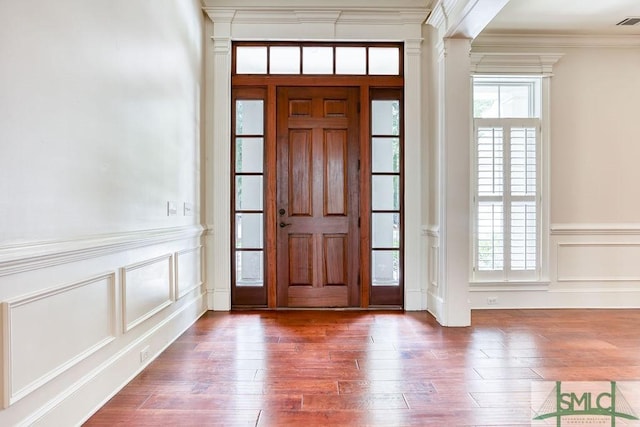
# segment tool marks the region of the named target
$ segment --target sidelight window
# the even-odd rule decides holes
[[[401,284],[402,246],[402,204],[401,165],[402,153],[401,134],[402,136],[401,100],[397,91],[373,91],[370,107],[371,113],[371,132],[370,137],[371,159],[371,267],[372,305],[384,300],[383,295],[397,292]]]
[[[235,142],[234,157],[234,217],[235,231],[234,246],[235,282],[237,287],[264,287],[264,137],[264,101],[260,99],[235,99],[235,121],[234,138]]]

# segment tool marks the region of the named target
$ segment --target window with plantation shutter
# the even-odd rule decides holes
[[[474,80],[474,181],[474,246],[473,277],[478,281],[536,280],[540,276],[540,120],[536,115],[536,79],[504,80],[483,79]],[[513,113],[514,117],[500,117]]]

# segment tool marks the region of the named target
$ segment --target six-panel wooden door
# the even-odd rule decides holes
[[[333,88],[281,87],[277,89],[277,216],[277,306],[282,307],[358,307],[360,303],[359,292],[359,151],[358,88],[340,87]]]

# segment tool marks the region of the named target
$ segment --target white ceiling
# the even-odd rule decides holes
[[[580,34],[617,35],[640,35],[640,24],[633,26],[621,27],[614,25],[627,17],[640,17],[640,0],[510,0],[485,29],[482,33],[513,33]]]

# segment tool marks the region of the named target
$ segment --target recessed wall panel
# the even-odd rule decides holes
[[[122,268],[123,323],[125,331],[128,331],[172,303],[173,295],[172,289],[173,285],[172,274],[172,255],[167,255]]]
[[[68,285],[51,289],[3,303],[4,333],[3,345],[4,349],[5,371],[4,375],[6,395],[4,401],[5,405],[12,404],[71,367],[115,339],[116,332],[115,315],[115,274],[107,274]]]
[[[202,259],[203,249],[202,246],[190,249],[175,253],[176,277],[176,298],[179,299],[194,289],[202,285],[203,281],[202,266]]]

